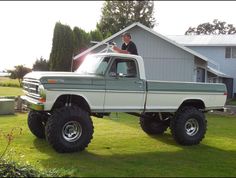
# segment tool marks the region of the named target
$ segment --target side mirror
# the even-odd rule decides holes
[[[120,73],[110,72],[109,75],[111,77],[118,78],[116,79],[121,78],[125,77],[126,76],[122,73]]]
[[[111,72],[110,71],[109,76],[113,77],[117,77],[117,74],[115,72]]]
[[[119,77],[123,77],[126,76],[122,73],[118,73],[117,76]]]

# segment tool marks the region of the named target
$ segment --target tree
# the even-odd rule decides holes
[[[104,38],[108,36],[108,33],[113,34],[117,32],[135,22],[139,22],[147,26],[148,27],[153,28],[155,24],[155,19],[153,16],[154,5],[154,1],[153,1],[147,0],[149,1],[105,1],[103,5],[101,19],[99,23],[97,23],[97,28],[101,31]]]
[[[68,25],[64,25],[59,22],[57,22],[55,26],[54,31],[52,47],[50,55],[49,64],[49,69],[52,71],[70,71],[71,69],[71,63],[73,55],[74,43],[74,38],[73,33],[71,29]]]
[[[36,71],[49,71],[49,62],[45,59],[42,57],[39,58],[41,59],[36,59],[35,63],[33,65],[33,70]]]
[[[14,79],[18,79],[20,86],[22,86],[22,80],[24,76],[28,73],[32,71],[30,68],[25,67],[22,65],[18,65],[13,67],[16,69],[7,71],[10,73],[11,73],[10,78]]]
[[[185,35],[200,35],[202,34],[207,35],[211,35],[228,34],[236,34],[236,28],[231,24],[226,24],[226,22],[217,20],[219,19],[215,19],[212,24],[208,22],[207,23],[203,23],[199,25],[196,27],[189,27],[189,28],[185,33]]]
[[[95,29],[97,30],[90,31],[91,40],[94,41],[102,41],[103,39],[102,33],[101,33],[99,29]]]
[[[74,55],[75,55],[82,52],[86,50],[90,45],[91,38],[90,33],[85,32],[83,29],[76,27],[75,26],[73,30],[74,38]]]

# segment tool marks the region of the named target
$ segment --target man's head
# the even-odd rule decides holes
[[[131,37],[130,33],[126,32],[122,34],[122,38],[123,42],[127,44],[131,41]]]

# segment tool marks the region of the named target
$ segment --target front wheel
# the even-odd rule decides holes
[[[203,113],[196,108],[194,107],[184,107],[177,112],[175,117],[171,119],[170,126],[171,132],[174,138],[179,144],[184,145],[195,145],[200,143],[204,137],[207,129],[207,122]]]
[[[41,139],[45,138],[45,127],[48,116],[44,113],[42,113],[35,111],[30,111],[28,115],[28,126],[30,130],[37,138],[41,138]]]
[[[76,106],[73,106],[69,107],[64,107],[59,109],[55,111],[49,119],[46,125],[46,138],[48,141],[57,152],[61,152],[61,153],[81,151],[85,149],[87,147],[91,140],[93,135],[93,124],[88,112],[87,112]]]

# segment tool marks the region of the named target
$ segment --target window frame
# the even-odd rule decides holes
[[[231,47],[231,52],[232,56],[230,56],[234,59],[236,59],[236,47]]]
[[[112,57],[110,64],[107,69],[106,73],[106,77],[111,78],[115,78],[130,79],[140,79],[140,74],[137,61],[136,60],[132,58],[123,57],[115,56],[117,57]],[[113,63],[118,59],[123,60],[130,60],[134,62],[135,63],[136,71],[136,76],[134,77],[126,77],[118,76],[116,73],[116,76],[112,76],[110,75],[110,71],[112,67]]]
[[[225,59],[236,59],[236,46],[226,46],[225,49]]]

